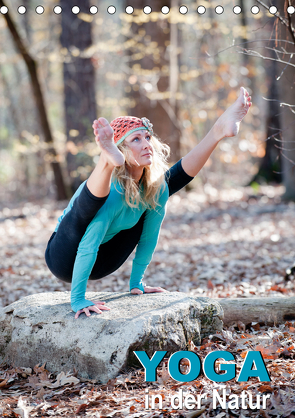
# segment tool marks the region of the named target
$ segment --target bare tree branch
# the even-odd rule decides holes
[[[289,66],[295,67],[295,64],[290,63],[290,61],[293,56],[293,53],[290,57],[290,59],[288,62],[283,60],[279,58],[273,58],[264,56],[258,52],[253,50],[244,50],[242,51],[238,51],[239,53],[243,53],[248,55],[260,58],[264,60],[266,60],[275,61],[286,65],[287,66],[283,69],[282,73],[277,79],[281,78],[282,75],[286,67]]]
[[[268,39],[258,39],[250,41],[243,42],[238,44],[234,44],[230,45],[230,46],[218,51],[218,52],[214,54],[210,54],[207,50],[206,52],[208,56],[213,58],[221,53],[226,51],[232,48],[238,47],[242,47],[241,46],[253,43],[262,42],[278,41],[282,41],[288,44],[294,45],[294,43],[290,41],[284,40],[286,39],[266,38]],[[190,57],[190,59],[195,59],[192,57]]]
[[[285,25],[288,27],[288,21],[284,18],[281,16],[279,12],[276,12],[274,15]],[[269,10],[269,7],[260,0],[256,0],[259,4],[263,6],[266,10]]]
[[[295,44],[295,35],[294,31],[292,27],[291,18],[291,16],[288,12],[288,19],[285,18],[281,16],[279,12],[276,12],[274,15],[287,27],[293,40],[294,46]],[[260,0],[255,0],[266,9],[269,10],[269,7],[266,5]],[[291,6],[290,0],[289,1],[289,6]]]

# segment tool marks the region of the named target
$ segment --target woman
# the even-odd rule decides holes
[[[71,307],[76,312],[75,319],[83,312],[90,317],[90,310],[99,313],[103,310],[110,310],[101,302],[94,302],[84,299],[88,279],[99,279],[118,269],[137,246],[130,279],[130,293],[135,294],[162,292],[166,291],[159,287],[150,287],[143,284],[143,276],[155,250],[162,221],[165,215],[165,210],[168,197],[186,185],[201,169],[220,140],[225,137],[235,136],[238,132],[240,122],[247,113],[251,105],[251,98],[245,89],[241,88],[240,95],[236,101],[217,121],[205,138],[181,160],[168,171],[166,161],[170,149],[158,140],[153,134],[152,124],[145,118],[123,117],[116,118],[110,125],[106,119],[100,117],[93,125],[96,142],[100,144],[102,150],[100,158],[88,180],[81,185],[60,217],[56,228],[48,243],[45,256],[47,264],[53,274],[60,279],[72,283],[71,294]]]

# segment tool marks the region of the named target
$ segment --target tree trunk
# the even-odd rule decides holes
[[[19,51],[23,58],[27,67],[31,80],[31,84],[41,126],[43,131],[45,141],[48,145],[48,150],[47,154],[51,156],[51,166],[54,173],[55,182],[57,193],[57,200],[63,200],[67,198],[64,182],[61,169],[56,152],[53,145],[53,139],[50,128],[41,87],[38,76],[37,68],[37,64],[29,54],[18,32],[14,23],[11,18],[9,13],[4,15],[9,30],[12,36],[16,49]],[[0,7],[5,6],[2,0],[0,0]]]
[[[224,311],[224,316],[223,321],[225,325],[232,325],[240,321],[247,326],[253,322],[257,322],[261,324],[273,325],[282,324],[289,320],[295,320],[295,297],[270,297],[268,298],[235,298],[231,299],[225,298],[215,299],[222,307]]]
[[[280,115],[281,111],[279,103],[279,95],[276,77],[278,76],[278,68],[277,63],[274,59],[273,61],[265,61],[265,67],[267,76],[268,88],[267,116],[266,121],[266,135],[265,154],[263,158],[261,159],[258,172],[251,181],[251,182],[255,181],[259,183],[267,181],[267,183],[271,182],[282,183],[282,176],[281,169],[282,171],[281,152],[280,150],[281,146],[281,130]],[[270,50],[268,54],[271,58],[275,58],[275,52]],[[274,44],[272,40],[270,47],[274,47]]]
[[[130,60],[130,69],[129,86],[126,87],[130,89],[129,96],[134,105],[128,109],[129,114],[139,117],[146,117],[151,120],[154,126],[154,132],[166,143],[171,147],[171,161],[177,161],[180,157],[180,137],[181,133],[178,118],[178,110],[177,95],[179,80],[178,74],[179,60],[177,51],[178,35],[178,30],[177,23],[170,23],[172,8],[167,19],[161,14],[155,21],[151,20],[139,26],[134,21],[130,28],[131,33],[130,37],[138,40],[129,48]],[[152,11],[160,14],[162,7],[167,5],[166,0],[151,0],[148,4],[152,9]],[[147,3],[142,0],[136,0],[132,4],[140,15],[143,8]],[[178,13],[179,4],[178,0],[172,0],[171,5],[175,11],[174,12]],[[142,51],[145,52],[141,57]],[[126,6],[129,4],[127,0]],[[139,54],[140,58],[136,58]]]
[[[62,31],[60,41],[66,52],[63,66],[64,84],[64,100],[67,142],[68,146],[67,161],[67,166],[71,181],[72,192],[75,192],[83,180],[88,177],[92,168],[92,158],[85,153],[85,142],[94,140],[92,126],[92,124],[97,114],[95,94],[95,73],[91,58],[82,58],[81,53],[92,45],[91,26],[91,21],[92,17],[89,12],[89,0],[61,0],[60,4],[62,8]],[[81,16],[72,13],[72,6],[79,6],[80,12],[88,15],[89,19],[82,20]]]
[[[273,182],[282,183],[280,150],[277,147],[279,143],[275,140],[280,137],[280,122],[279,113],[280,113],[278,92],[276,79],[277,73],[277,68],[276,61],[265,61],[266,78],[266,82],[268,89],[268,98],[266,114],[266,138],[265,145],[265,155],[260,159],[258,172],[255,175],[250,182],[267,183]],[[240,5],[242,9],[241,18],[241,23],[246,33],[246,10],[244,0],[240,0]],[[268,35],[270,39],[273,37],[273,22],[267,17],[267,22],[264,27],[268,30]],[[243,54],[243,59],[245,68],[254,58],[246,54]],[[272,58],[275,58],[275,52],[268,49],[266,55]],[[243,37],[240,41],[244,43],[243,47],[247,48],[247,39]],[[251,83],[250,87],[252,91],[257,89],[252,85],[254,80],[251,76]],[[270,40],[267,46],[270,47],[274,47],[274,41]],[[255,98],[251,100],[255,103]],[[273,0],[273,4],[275,5],[275,0]]]
[[[29,14],[30,16],[30,1],[32,0],[22,0],[22,5],[25,6],[27,11],[26,12],[23,16],[23,24],[26,34],[26,36],[28,44],[31,44],[32,36],[32,31],[30,23]]]
[[[247,42],[246,36],[247,28],[246,9],[244,0],[239,0],[239,5],[241,8],[240,20],[241,22],[241,28],[242,28],[244,32],[241,37],[241,43],[245,43]],[[244,66],[247,67],[249,63],[249,57],[247,54],[243,54],[243,58],[242,56]],[[246,48],[246,44],[244,45]]]
[[[294,125],[295,121],[294,108],[282,105],[280,114],[281,118],[282,138],[283,139],[281,152],[282,160],[283,182],[286,190],[284,196],[285,200],[295,200],[295,144]],[[279,47],[284,48],[290,53],[294,53],[293,57],[287,53],[284,56],[280,55],[285,61],[295,64],[295,46],[294,25],[295,19],[294,15],[288,15],[287,8],[289,5],[289,0],[279,1],[278,2],[277,6],[281,16],[285,18],[288,26],[281,23],[279,26],[278,37],[280,39],[290,41],[294,44],[292,45],[280,40],[277,41]],[[278,82],[278,88],[280,100],[281,103],[295,106],[295,68],[289,65],[282,64],[278,64],[279,69],[278,74],[280,76]],[[295,4],[293,0],[293,7]]]

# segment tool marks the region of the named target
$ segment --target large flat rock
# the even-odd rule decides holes
[[[87,293],[86,298],[93,300],[103,300],[112,309],[101,314],[93,314],[89,317],[82,315],[76,320],[70,306],[70,292],[54,292],[37,294],[23,298],[0,310],[0,359],[17,366],[32,367],[39,363],[46,363],[46,368],[52,372],[69,371],[75,368],[81,377],[100,380],[103,384],[129,366],[139,365],[133,350],[145,350],[150,357],[157,350],[167,350],[168,354],[181,350],[186,350],[188,341],[192,340],[196,346],[200,344],[201,338],[222,329],[223,312],[218,302],[208,298],[196,298],[183,293],[171,292],[154,294],[134,295],[127,293]]]

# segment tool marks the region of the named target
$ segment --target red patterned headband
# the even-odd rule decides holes
[[[153,134],[153,126],[148,119],[144,117],[140,119],[140,118],[129,116],[122,116],[113,120],[109,125],[113,128],[114,134],[114,141],[117,146],[125,140],[127,136],[136,131],[144,129],[149,131],[152,136]]]

